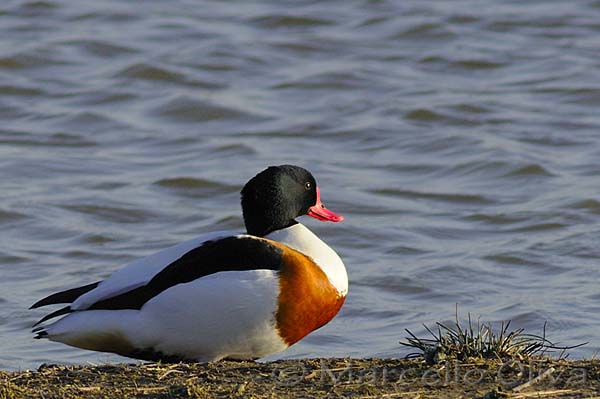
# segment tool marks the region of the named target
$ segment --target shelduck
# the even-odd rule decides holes
[[[348,281],[345,266],[337,253],[303,225],[295,221],[298,216],[307,215],[322,221],[341,222],[343,217],[325,208],[320,199],[320,191],[312,174],[301,167],[290,165],[270,166],[252,178],[241,190],[241,201],[246,233],[213,232],[179,244],[128,264],[105,280],[53,294],[35,303],[31,308],[63,303],[68,305],[44,317],[34,325],[35,338],[43,338],[90,350],[115,353],[129,357],[147,360],[208,362],[223,359],[256,359],[282,351],[331,320],[343,305],[348,289]],[[45,322],[59,316],[64,316],[51,324]]]

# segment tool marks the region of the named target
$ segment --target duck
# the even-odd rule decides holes
[[[221,231],[204,234],[128,264],[104,280],[52,294],[33,304],[30,309],[59,304],[69,304],[40,319],[33,327],[34,338],[53,341],[88,350],[113,353],[131,358],[152,361],[177,362],[181,361],[206,362],[222,360],[255,360],[284,350],[333,319],[344,303],[348,290],[348,279],[345,266],[338,254],[296,218],[307,215],[320,221],[341,222],[344,217],[326,208],[321,201],[320,190],[313,175],[306,169],[291,164],[267,167],[248,181],[241,190],[242,213],[246,232]]]

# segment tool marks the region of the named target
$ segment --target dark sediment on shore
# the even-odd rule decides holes
[[[478,360],[471,363],[447,362],[431,366],[420,360],[374,359],[300,359],[265,363],[225,361],[205,364],[182,363],[174,364],[126,364],[91,366],[65,366],[43,365],[36,371],[0,372],[0,399],[33,398],[59,398],[63,399],[86,398],[313,398],[317,397],[400,398],[588,398],[600,395],[600,361],[537,360],[533,361],[520,361]]]

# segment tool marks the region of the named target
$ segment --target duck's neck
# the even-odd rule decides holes
[[[265,237],[270,234],[276,231],[288,228],[298,223],[296,220],[292,219],[284,223],[272,224],[274,223],[265,223],[263,218],[258,218],[254,219],[247,217],[249,218],[245,218],[245,222],[247,233],[259,237]]]
[[[264,237],[287,245],[295,249],[312,258],[325,273],[341,295],[346,295],[348,288],[348,281],[346,269],[342,261],[335,251],[326,244],[317,236],[305,226],[296,222],[296,224],[286,228],[273,231]]]

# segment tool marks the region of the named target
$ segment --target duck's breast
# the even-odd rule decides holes
[[[344,303],[345,297],[332,283],[321,267],[317,265],[313,259],[293,249],[282,245],[283,252],[282,259],[282,265],[279,271],[279,292],[277,304],[276,321],[278,331],[280,336],[287,345],[291,345],[313,331],[328,323],[338,312]]]
[[[266,236],[266,238],[282,243],[294,249],[311,258],[321,269],[325,274],[331,283],[342,296],[346,296],[348,289],[348,278],[345,266],[338,254],[310,230],[302,224],[298,223],[285,229],[278,230]]]

